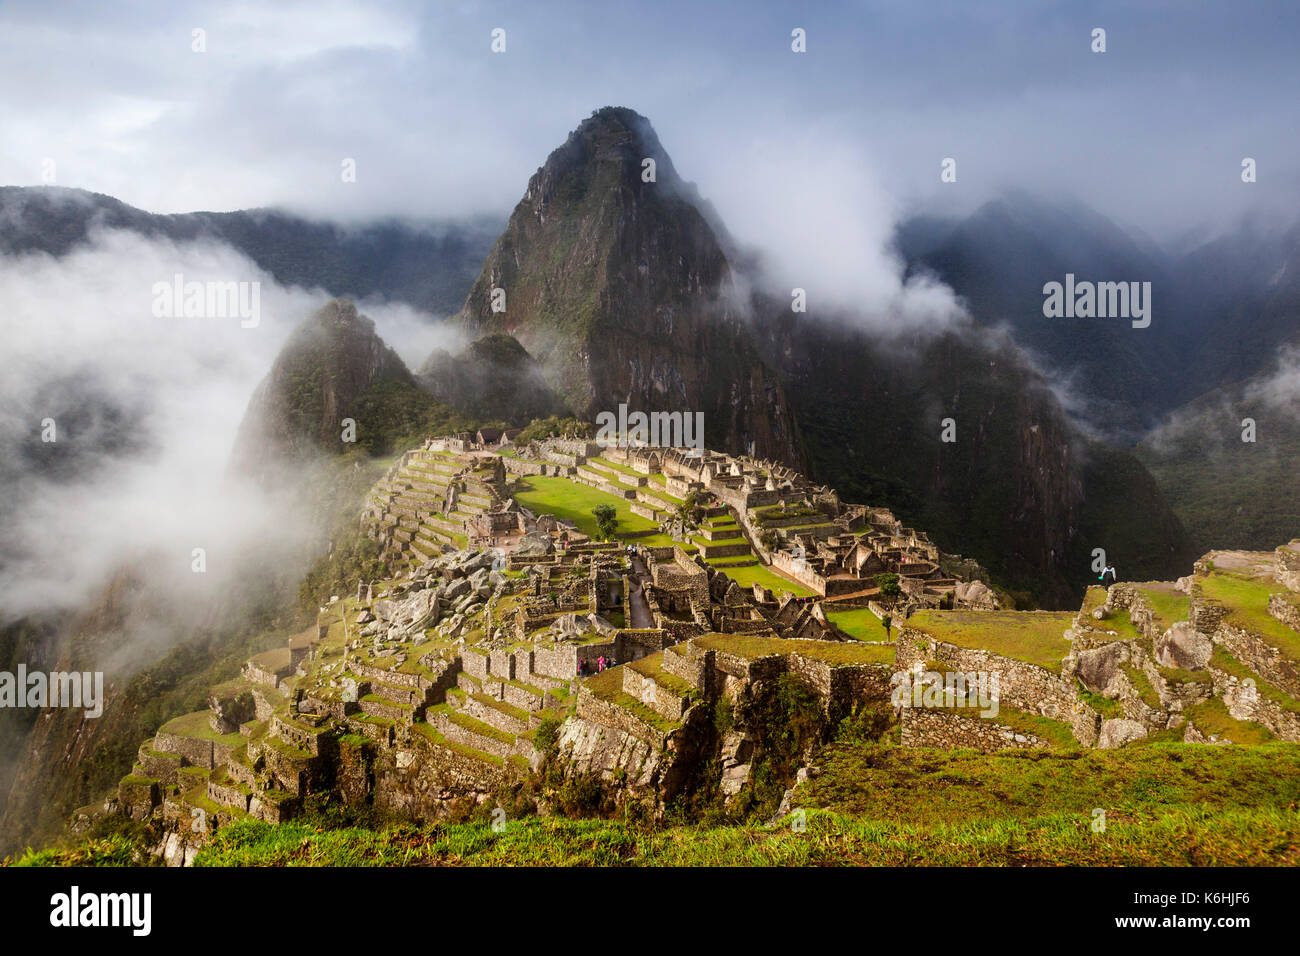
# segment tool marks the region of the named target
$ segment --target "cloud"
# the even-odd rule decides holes
[[[760,251],[765,282],[788,302],[796,288],[805,290],[809,315],[842,314],[876,334],[886,336],[942,329],[967,315],[949,287],[924,274],[904,278],[904,264],[891,247],[900,210],[876,174],[871,157],[858,147],[819,130],[779,139],[753,138],[726,153],[731,175],[718,175],[709,198],[736,241]]]
[[[0,89],[7,105],[0,183],[35,184],[44,158],[56,160],[59,183],[105,192],[150,211],[224,210],[274,204],[332,218],[406,215],[443,217],[508,210],[543,157],[593,108],[610,104],[634,107],[652,120],[685,176],[699,181],[706,195],[721,193],[751,135],[772,143],[818,125],[873,155],[880,184],[899,197],[931,201],[938,212],[968,210],[1012,186],[1053,196],[1067,190],[1113,218],[1132,221],[1156,235],[1234,220],[1249,210],[1294,210],[1300,176],[1295,125],[1283,123],[1297,71],[1292,42],[1300,12],[1260,0],[1197,9],[1179,17],[1118,2],[1098,2],[1084,15],[1064,0],[1026,5],[820,3],[804,9],[734,0],[706,6],[667,0],[652,11],[633,3],[604,5],[598,17],[576,0],[541,5],[495,2],[350,2],[212,5],[200,2],[54,5],[23,0],[0,5]],[[959,182],[940,187],[937,166],[944,156],[958,159]],[[1260,180],[1243,190],[1238,165],[1247,154],[1259,162]],[[808,31],[808,53],[791,53],[788,37],[795,20]],[[1108,29],[1108,53],[1089,51],[1091,29],[1102,23]],[[507,53],[489,51],[490,30],[507,29]],[[342,183],[339,164],[356,159],[357,182]],[[191,51],[194,28],[206,29],[207,52]],[[813,163],[800,177],[827,172]]]
[[[1262,400],[1267,406],[1280,411],[1295,411],[1300,404],[1300,347],[1289,347],[1282,350],[1277,357],[1276,369],[1265,376],[1252,380],[1245,389],[1245,397],[1249,400]]]
[[[6,489],[0,515],[0,618],[85,606],[119,570],[147,557],[180,595],[209,593],[255,554],[301,563],[320,533],[306,501],[284,500],[227,474],[227,460],[249,398],[293,327],[330,297],[322,291],[281,287],[241,253],[212,241],[173,243],[119,230],[95,233],[92,243],[57,260],[45,255],[0,258],[0,335],[6,343],[6,371],[0,378],[0,484]],[[154,285],[180,273],[187,282],[258,282],[261,315],[256,327],[241,327],[240,318],[158,318],[151,309]],[[421,356],[447,340],[434,319],[406,306],[371,305],[365,309],[382,336],[392,335],[400,355]],[[191,571],[195,547],[206,550],[207,574]],[[55,442],[41,441],[51,420]]]

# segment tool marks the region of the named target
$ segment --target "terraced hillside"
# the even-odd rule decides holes
[[[363,520],[375,526],[385,538],[389,555],[398,565],[418,565],[440,554],[443,547],[465,548],[473,531],[469,523],[474,517],[500,509],[507,501],[501,482],[502,472],[494,463],[483,458],[424,448],[406,452],[372,491],[367,501]]]
[[[1300,734],[1300,542],[1267,553],[1211,552],[1188,579],[1091,589],[1078,613],[1017,612],[967,606],[949,610],[919,603],[936,578],[921,576],[888,608],[829,586],[804,598],[731,577],[775,562],[783,547],[815,548],[826,567],[845,536],[854,539],[842,554],[900,554],[903,566],[924,565],[925,537],[865,508],[838,505],[822,491],[788,485],[756,490],[752,474],[697,484],[627,455],[582,454],[582,462],[450,448],[441,440],[405,454],[373,491],[363,520],[393,556],[393,575],[331,599],[314,627],[247,661],[239,678],[210,690],[207,709],[170,721],[140,747],[136,765],[110,798],[79,811],[74,830],[89,831],[109,817],[126,817],[154,834],[153,853],[171,865],[190,863],[224,833],[316,815],[322,804],[367,809],[409,820],[440,821],[468,806],[509,803],[529,794],[563,808],[584,792],[595,806],[640,806],[656,820],[708,806],[729,814],[781,815],[809,788],[821,748],[840,738],[900,749],[1069,753],[1125,747],[1218,744],[1293,746]],[[623,528],[621,541],[597,542],[580,528],[582,506],[614,499],[651,527]],[[835,534],[752,539],[747,525],[784,510],[785,528],[805,529],[812,512],[834,518]],[[647,516],[654,487],[693,506]],[[433,520],[462,520],[467,548]],[[473,546],[472,535],[500,534],[498,545]],[[549,454],[574,460],[571,449],[550,445]],[[885,631],[880,612],[892,612],[894,627]],[[840,555],[839,573],[858,580]]]

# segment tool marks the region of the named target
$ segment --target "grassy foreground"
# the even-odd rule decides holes
[[[774,822],[715,820],[659,826],[604,819],[525,818],[508,821],[499,832],[486,823],[404,824],[375,829],[247,822],[222,829],[195,860],[199,866],[380,866],[405,865],[532,866],[1074,865],[1089,866],[1300,865],[1300,746],[1218,747],[1173,744],[1109,751],[1010,751],[994,755],[841,742],[820,752],[817,774],[795,793],[794,806],[803,813],[803,831],[796,813]],[[131,865],[140,862],[139,850],[119,836],[71,847],[27,853],[16,865]],[[1105,830],[1096,832],[1097,810],[1104,811]]]
[[[483,824],[393,828],[380,831],[349,829],[321,832],[302,825],[240,824],[222,831],[195,861],[199,866],[339,866],[426,865],[527,866],[1076,865],[1294,865],[1300,861],[1300,812],[1273,808],[1218,811],[1180,805],[1140,818],[1112,817],[1104,833],[1093,833],[1089,816],[1057,814],[1024,819],[925,825],[858,819],[827,811],[808,812],[804,832],[795,832],[789,819],[770,828],[756,825],[642,831],[620,822],[593,820],[529,819],[506,824],[500,833]]]

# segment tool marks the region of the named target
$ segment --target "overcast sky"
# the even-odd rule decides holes
[[[963,2],[763,3],[367,2],[316,0],[303,3],[61,2],[0,2],[0,184],[39,184],[45,159],[53,160],[58,184],[105,192],[156,213],[279,205],[322,217],[449,216],[507,212],[521,196],[527,177],[580,120],[600,105],[627,105],[649,116],[681,174],[697,182],[737,233],[770,225],[789,177],[814,177],[826,193],[896,210],[921,202],[938,211],[964,211],[1008,186],[1080,200],[1164,240],[1190,229],[1227,229],[1253,207],[1291,216],[1300,193],[1300,162],[1296,160],[1300,6],[1292,2]],[[1239,165],[1246,155],[1258,160],[1258,183],[1242,184]],[[957,183],[938,182],[943,157],[957,159]],[[791,52],[791,29],[807,30],[807,53]],[[491,30],[506,30],[506,52],[490,52]],[[1106,53],[1090,51],[1095,27],[1106,29]],[[356,160],[357,182],[341,182],[343,159]],[[194,29],[205,30],[206,53],[192,51]]]

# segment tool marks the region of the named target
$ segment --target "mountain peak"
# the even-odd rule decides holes
[[[572,131],[564,143],[553,151],[529,181],[523,201],[531,206],[536,215],[543,216],[551,205],[570,208],[588,201],[654,201],[668,197],[684,198],[693,203],[698,200],[694,190],[682,182],[648,119],[630,108],[605,107],[595,111]],[[646,160],[654,160],[654,182],[645,182]]]
[[[406,438],[449,423],[455,416],[419,387],[403,362],[379,337],[373,320],[359,313],[353,301],[336,298],[305,318],[291,335],[253,396],[240,429],[231,461],[238,472],[260,476],[271,474],[278,463],[299,461],[320,454],[342,454],[357,446],[372,454],[385,453]]]
[[[534,174],[468,296],[457,321],[472,339],[494,332],[511,335],[541,367],[547,385],[576,416],[587,419],[624,403],[635,410],[704,412],[707,437],[716,447],[794,462],[801,460],[781,388],[761,359],[746,327],[739,320],[730,262],[694,187],[682,182],[648,120],[630,108],[605,107],[585,118]]]

